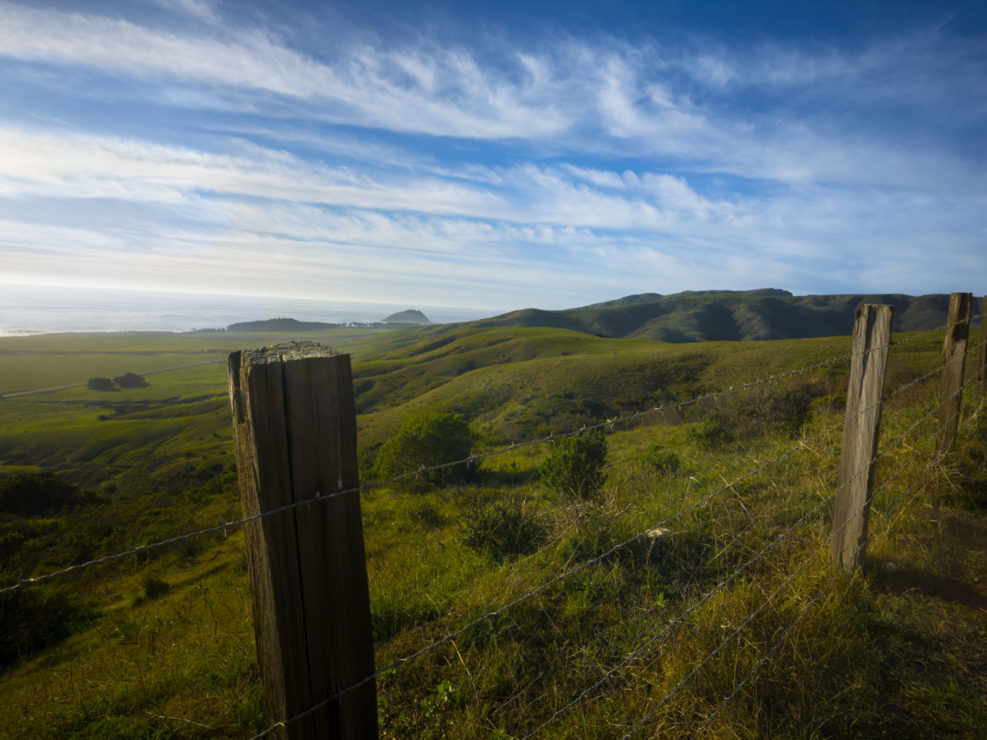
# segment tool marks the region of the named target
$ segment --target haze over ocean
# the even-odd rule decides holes
[[[281,317],[334,323],[379,321],[397,311],[413,308],[423,311],[433,323],[466,321],[493,315],[494,311],[417,305],[363,303],[214,294],[199,294],[112,290],[54,286],[0,285],[0,336],[61,332],[154,331],[181,332],[207,328],[224,328],[231,323]]]

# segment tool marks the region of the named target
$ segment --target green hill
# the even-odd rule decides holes
[[[705,341],[770,340],[846,335],[851,333],[855,309],[861,302],[895,306],[895,327],[898,332],[932,329],[945,323],[949,297],[943,294],[913,296],[898,294],[813,295],[795,296],[780,289],[761,289],[749,291],[691,291],[671,295],[641,294],[567,310],[549,311],[529,308],[473,323],[481,327],[507,326],[564,328],[605,337],[650,339],[676,343]]]
[[[383,444],[420,411],[461,413],[482,456],[471,482],[411,491],[394,484],[367,489],[361,497],[376,665],[396,667],[378,676],[378,717],[385,737],[521,737],[550,721],[545,737],[607,737],[647,715],[667,736],[688,736],[710,719],[710,737],[791,737],[812,726],[819,737],[978,737],[987,718],[982,574],[987,563],[982,412],[965,410],[960,452],[944,466],[933,455],[935,378],[903,390],[940,363],[941,332],[897,338],[890,364],[873,514],[868,570],[852,578],[831,573],[826,544],[837,477],[848,338],[686,343],[595,336],[583,328],[476,324],[393,329],[333,329],[314,334],[353,355],[362,482],[383,482],[374,462]],[[79,385],[0,399],[0,587],[85,561],[126,552],[125,556],[0,598],[0,716],[10,737],[253,737],[266,730],[242,530],[220,530],[137,552],[132,549],[240,518],[224,355],[229,350],[301,336],[218,332],[197,334],[62,335],[0,339],[2,387],[27,388],[149,369],[147,384],[102,392]],[[574,498],[543,482],[539,471],[554,446],[530,441],[619,417],[606,430],[605,483],[595,499]],[[619,321],[669,299],[697,310],[696,323],[714,323],[723,294],[631,297],[571,312],[527,312],[528,319]],[[786,296],[764,290],[727,306],[761,310]],[[816,365],[752,387],[746,383]],[[938,308],[914,301],[901,312]]]

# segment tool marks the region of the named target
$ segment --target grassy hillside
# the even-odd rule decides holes
[[[894,347],[887,391],[905,389],[887,406],[867,571],[833,581],[824,544],[830,525],[847,365],[847,338],[677,344],[602,337],[565,329],[479,325],[351,334],[326,332],[322,339],[353,350],[363,480],[370,480],[380,445],[419,410],[446,410],[464,414],[484,450],[610,419],[606,481],[598,496],[577,501],[545,485],[537,471],[552,447],[540,443],[484,459],[475,482],[414,492],[395,486],[364,494],[363,512],[378,666],[408,655],[455,630],[462,633],[379,678],[379,711],[384,737],[523,737],[560,712],[541,732],[546,737],[609,737],[654,712],[642,729],[663,736],[689,735],[708,721],[713,737],[812,736],[977,737],[987,722],[987,622],[984,422],[971,398],[956,455],[930,467],[935,385],[908,383],[939,364],[940,333],[908,338]],[[265,728],[254,650],[242,532],[210,534],[83,571],[0,602],[9,658],[0,669],[0,720],[13,737],[249,737]],[[78,493],[35,514],[0,513],[0,584],[238,518],[224,364],[216,363],[149,375],[147,387],[104,391],[77,388],[0,400],[0,487],[21,473],[55,472]],[[0,340],[5,388],[31,388],[37,373],[60,384],[148,369],[136,360],[182,364],[200,354],[219,360],[227,349],[275,343],[284,336],[108,335]],[[649,410],[815,364],[815,370],[660,413]],[[669,536],[642,537],[608,556],[612,545],[662,524]],[[575,567],[577,572],[502,612],[503,606]],[[719,652],[693,677],[688,676],[713,649]],[[719,707],[757,665],[730,703]]]
[[[608,337],[629,337],[674,342],[729,340],[763,340],[848,335],[852,329],[855,309],[861,303],[893,305],[896,311],[895,326],[900,331],[928,330],[944,324],[948,307],[948,295],[909,296],[903,295],[828,295],[793,296],[782,290],[764,289],[744,292],[726,291],[686,292],[672,295],[644,294],[578,308],[560,311],[525,309],[475,323],[479,326],[557,327]]]

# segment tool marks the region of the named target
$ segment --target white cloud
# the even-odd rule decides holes
[[[858,264],[860,279],[880,282],[879,265],[893,255],[922,277],[946,270],[929,250],[941,244],[957,251],[966,271],[987,268],[987,258],[973,245],[986,233],[987,177],[980,159],[933,125],[967,100],[961,120],[982,121],[986,107],[976,72],[985,68],[966,44],[950,51],[935,37],[889,39],[852,53],[826,48],[761,47],[750,61],[740,48],[636,45],[608,38],[552,40],[523,49],[509,39],[440,44],[423,35],[378,46],[359,36],[331,47],[300,49],[268,30],[215,25],[216,7],[199,0],[155,0],[159,5],[203,22],[192,35],[109,17],[0,3],[0,51],[11,71],[86,68],[129,103],[192,108],[227,108],[223,123],[209,123],[210,143],[182,146],[69,127],[37,129],[11,115],[0,127],[0,213],[14,214],[23,203],[35,209],[9,218],[0,242],[3,271],[38,273],[54,253],[64,274],[158,275],[205,285],[228,280],[247,291],[268,278],[283,286],[331,284],[341,292],[401,291],[401,280],[466,297],[480,290],[506,297],[550,286],[555,297],[590,290],[601,299],[627,292],[771,283],[799,290],[829,275],[849,281],[847,264]],[[884,106],[918,106],[926,93],[939,104],[903,135],[891,125],[877,132],[867,117]],[[122,204],[127,224],[114,231],[86,211],[94,199]],[[32,222],[45,203],[59,210],[60,227]],[[751,90],[768,102],[757,111],[738,104]],[[924,63],[934,72],[914,78]]]
[[[163,8],[179,15],[191,17],[210,24],[219,22],[219,17],[216,11],[215,4],[206,0],[148,0],[153,4]]]
[[[615,41],[549,41],[535,49],[519,50],[503,39],[474,49],[454,44],[440,45],[423,36],[382,46],[356,40],[304,53],[260,29],[220,29],[189,36],[103,16],[0,4],[0,54],[8,57],[95,68],[115,77],[135,77],[166,85],[162,93],[175,104],[245,108],[245,93],[253,91],[252,109],[384,130],[476,139],[514,139],[572,151],[594,150],[612,155],[671,158],[685,168],[792,182],[862,182],[923,187],[948,144],[930,131],[915,130],[921,141],[895,139],[893,130],[854,125],[860,114],[892,104],[928,107],[929,100],[938,100],[961,117],[984,116],[987,106],[979,84],[987,70],[972,44],[948,44],[933,33],[878,41],[852,54],[826,47],[805,50],[773,44],[735,50],[709,43],[708,48],[635,46]],[[682,70],[711,91],[696,102],[674,75]],[[766,96],[767,108],[756,112],[736,105],[736,97],[752,91]],[[970,177],[959,162],[945,160],[946,169],[933,183]],[[172,4],[211,13],[211,7],[194,0],[160,0]]]

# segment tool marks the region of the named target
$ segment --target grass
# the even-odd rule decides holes
[[[522,737],[548,720],[547,737],[611,737],[642,722],[643,735],[685,736],[705,725],[709,737],[979,736],[987,722],[987,596],[982,579],[987,569],[983,424],[970,400],[957,453],[929,468],[933,387],[924,382],[887,405],[866,569],[852,576],[832,575],[827,548],[847,363],[836,363],[770,386],[809,390],[809,412],[793,429],[783,416],[802,407],[768,404],[756,388],[738,395],[779,416],[753,418],[745,401],[720,400],[615,423],[608,433],[609,467],[599,498],[575,501],[546,487],[537,472],[549,449],[537,444],[483,460],[478,481],[415,493],[386,488],[366,492],[362,501],[377,666],[384,666],[454,632],[460,633],[378,680],[379,714],[383,737]],[[2,727],[13,736],[126,737],[249,737],[266,728],[255,655],[242,534],[216,535],[82,572],[58,584],[95,615],[63,640],[10,666],[0,676]],[[455,332],[433,327],[362,337],[354,369],[361,402],[361,449],[365,461],[411,412],[429,409],[463,413],[486,445],[531,439],[818,362],[848,351],[846,338],[681,345],[591,337],[561,330],[498,327]],[[43,520],[0,517],[0,539],[13,549],[0,565],[2,583],[238,517],[223,365],[209,365],[150,376],[148,387],[101,394],[81,388],[0,401],[0,473],[49,469],[97,493],[94,501]],[[888,391],[936,365],[941,337],[926,334],[893,349]],[[156,346],[173,353],[175,337],[100,337],[94,347],[118,352]],[[478,515],[490,517],[494,545],[472,546]],[[710,445],[701,430],[714,417],[731,435]],[[674,471],[651,463],[655,447],[677,456]],[[509,544],[514,530],[530,533],[537,548]],[[571,569],[573,574],[524,599],[532,590]],[[37,338],[36,349],[58,349],[58,338]],[[217,340],[197,334],[186,348]],[[917,421],[915,435],[891,444]],[[611,554],[613,545],[651,531]],[[58,355],[69,370],[74,356]]]

